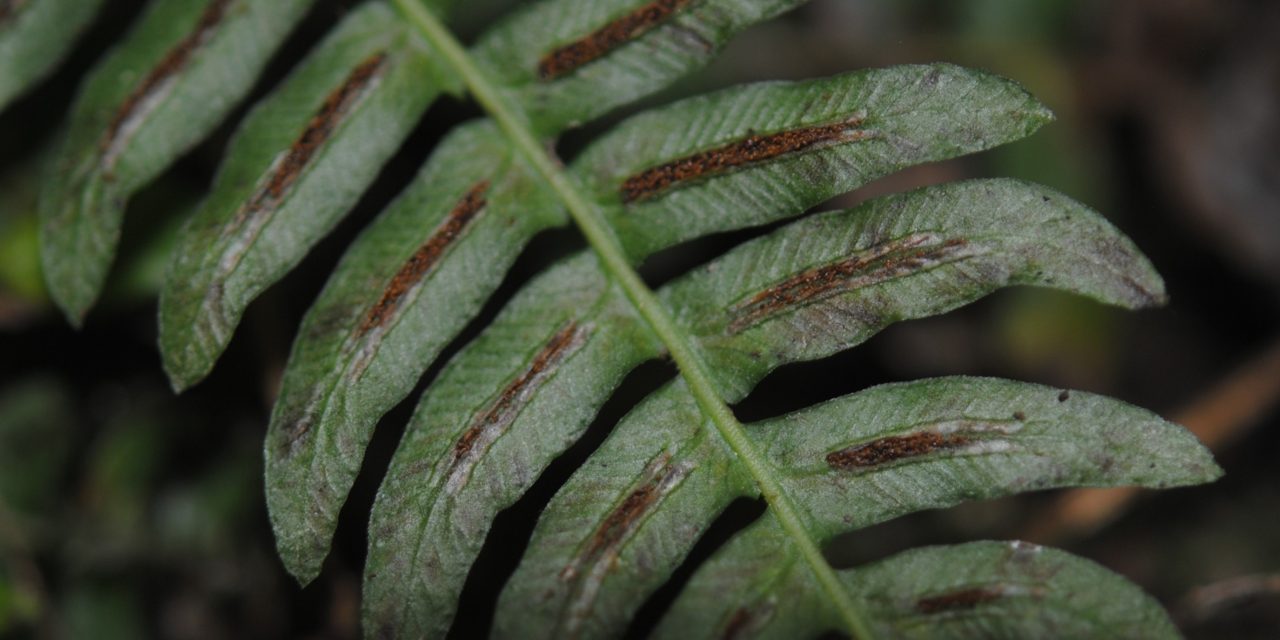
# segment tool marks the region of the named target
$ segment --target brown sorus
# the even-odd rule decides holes
[[[486,205],[485,195],[489,187],[489,181],[482,181],[473,185],[430,236],[399,269],[376,303],[367,312],[357,331],[357,338],[386,323],[394,314],[405,296],[438,262],[446,251],[460,236]]]
[[[157,106],[153,103],[162,94],[166,92],[170,83],[188,64],[197,50],[209,41],[218,26],[225,17],[228,9],[234,0],[211,0],[199,18],[194,29],[169,50],[160,61],[129,94],[114,115],[101,142],[102,164],[109,175],[121,150],[131,123],[135,122]]]
[[[942,242],[934,235],[925,233],[907,236],[873,246],[851,257],[835,263],[811,268],[763,290],[752,297],[734,306],[730,311],[732,320],[728,328],[730,333],[738,333],[764,319],[791,308],[826,298],[834,294],[877,284],[907,275],[959,256],[967,243],[961,239],[953,239]]]
[[[916,602],[916,610],[923,614],[934,614],[951,611],[968,610],[975,608],[979,605],[1000,599],[1003,594],[998,590],[983,588],[971,588],[943,594],[922,599]]]
[[[617,507],[608,516],[593,536],[589,549],[589,555],[595,555],[602,550],[613,546],[621,540],[625,533],[637,519],[655,503],[658,496],[658,484],[657,479],[635,490]]]
[[[283,157],[273,165],[271,176],[267,182],[250,201],[249,211],[273,208],[299,178],[316,153],[337,127],[345,116],[364,93],[365,89],[379,76],[387,59],[387,54],[379,52],[366,59],[350,72],[342,84],[328,95],[316,113],[311,117],[303,131]]]
[[[644,517],[689,471],[688,467],[674,462],[670,453],[665,452],[649,463],[638,479],[638,484],[605,518],[592,535],[584,551],[560,573],[561,579],[568,580],[578,575],[580,568],[607,560],[614,556],[629,533],[637,527]]]
[[[750,610],[742,606],[736,610],[724,627],[723,632],[720,637],[724,640],[735,640],[740,637],[745,637],[745,633],[751,625],[753,618]]]
[[[554,80],[606,55],[618,47],[641,36],[664,22],[686,5],[690,4],[693,0],[654,0],[612,21],[579,39],[559,47],[542,56],[538,64],[538,76],[544,80]]]
[[[970,438],[962,435],[946,435],[927,431],[900,436],[890,436],[830,453],[826,457],[826,461],[829,466],[836,469],[855,469],[872,467],[909,458],[925,455],[937,451],[957,448],[970,443]]]
[[[576,322],[570,321],[563,326],[542,348],[533,359],[527,370],[507,385],[489,407],[468,428],[454,445],[449,476],[454,476],[472,458],[475,445],[485,435],[489,441],[495,438],[494,429],[501,429],[513,422],[523,405],[529,401],[531,392],[543,384],[567,355],[583,342],[585,333]]]
[[[762,135],[752,134],[743,139],[654,166],[626,179],[621,187],[623,201],[629,203],[654,197],[678,185],[725,172],[743,166],[768,160],[828,143],[857,141],[868,137],[868,132],[859,128],[863,121],[860,117],[836,123],[800,128]]]

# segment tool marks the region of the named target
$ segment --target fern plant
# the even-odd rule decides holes
[[[954,377],[880,386],[768,421],[743,425],[730,409],[774,368],[850,349],[892,322],[940,314],[1009,284],[1053,287],[1132,309],[1162,302],[1163,282],[1133,244],[1093,211],[1041,186],[1000,179],[941,185],[794,220],[654,290],[635,271],[645,257],[693,238],[782,220],[893,171],[989,148],[1029,135],[1052,119],[1049,111],[1010,80],[945,64],[867,70],[805,82],[761,82],[688,99],[627,118],[564,165],[553,150],[560,134],[650,94],[707,63],[735,33],[803,3],[799,0],[541,0],[515,11],[465,49],[446,27],[448,0],[370,0],[352,10],[241,123],[209,195],[185,228],[159,301],[160,351],[175,390],[193,385],[211,370],[250,301],[287,273],[344,215],[439,94],[469,95],[487,115],[449,133],[405,192],[353,241],[298,331],[265,439],[267,501],[283,564],[304,584],[317,575],[375,425],[478,312],[532,236],[551,227],[574,225],[589,247],[537,275],[446,367],[422,397],[390,465],[370,517],[363,599],[365,633],[379,637],[439,637],[451,627],[464,581],[498,512],[510,505],[578,438],[627,373],[648,360],[669,359],[679,375],[634,408],[544,510],[527,553],[500,597],[494,634],[504,637],[609,637],[619,634],[647,596],[665,581],[716,516],[738,497],[763,497],[768,510],[697,570],[655,632],[660,637],[794,637],[836,630],[858,638],[932,636],[1174,636],[1176,632],[1159,605],[1121,578],[1081,558],[1023,543],[986,542],[918,549],[855,570],[834,570],[821,551],[835,536],[909,513],[1030,490],[1068,486],[1177,486],[1211,481],[1221,472],[1192,435],[1146,411],[1095,395],[997,379]],[[103,285],[128,197],[213,129],[248,91],[270,56],[312,3],[307,0],[156,0],[85,81],[50,165],[40,203],[42,254],[50,291],[73,323],[79,324]],[[17,1],[0,4],[0,101],[35,81],[69,45],[100,3],[77,0]]]

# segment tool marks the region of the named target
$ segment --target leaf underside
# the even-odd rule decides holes
[[[307,56],[279,89],[261,101],[241,125],[208,199],[187,226],[170,265],[160,303],[160,342],[166,368],[176,387],[187,387],[206,375],[225,346],[248,303],[291,268],[346,214],[440,91],[429,58],[389,7],[373,2],[356,8]]]
[[[1030,135],[1053,118],[1046,108],[1010,80],[942,63],[865,70],[812,81],[751,83],[644,111],[611,128],[565,166],[546,150],[560,133],[645,97],[703,66],[739,31],[803,3],[792,0],[540,0],[511,13],[464,51],[437,20],[453,2],[372,1],[357,5],[240,124],[207,199],[185,226],[160,298],[160,350],[176,390],[195,384],[211,370],[250,302],[294,267],[346,214],[439,94],[469,92],[489,116],[455,128],[396,200],[355,239],[300,325],[264,442],[267,503],[284,565],[304,583],[317,576],[377,421],[400,401],[491,296],[525,246],[542,230],[576,224],[590,247],[535,276],[481,333],[452,358],[420,399],[384,479],[370,518],[363,602],[365,632],[380,637],[439,637],[449,632],[464,583],[497,514],[520,498],[550,464],[577,440],[629,372],[649,360],[671,358],[681,374],[634,407],[545,508],[524,559],[501,595],[493,632],[500,637],[613,637],[622,633],[648,595],[665,582],[719,513],[740,497],[765,499],[767,512],[699,567],[655,632],[658,637],[795,637],[831,631],[897,637],[1177,636],[1160,606],[1127,581],[1083,559],[1026,544],[989,542],[913,550],[862,568],[835,570],[819,553],[834,537],[913,512],[1051,487],[1132,485],[1167,487],[1207,482],[1221,471],[1188,432],[1144,410],[1093,394],[996,379],[953,377],[879,386],[761,423],[740,424],[729,409],[777,367],[851,349],[892,323],[942,314],[1012,284],[1050,287],[1130,309],[1163,303],[1164,285],[1144,256],[1099,214],[1047,188],[1001,178],[940,185],[796,219],[651,292],[632,268],[646,257],[692,238],[781,221],[899,169],[974,153]],[[112,262],[126,199],[212,130],[246,93],[272,52],[311,5],[307,0],[155,0],[130,33],[86,79],[49,170],[40,205],[44,266],[53,297],[74,323],[82,322]],[[0,75],[0,107],[48,71],[101,3],[0,3],[0,71],[32,56],[49,62]]]
[[[126,200],[215,128],[251,87],[270,56],[307,9],[311,0],[175,0],[151,3],[122,42],[91,71],[73,105],[69,123],[47,169],[39,205],[43,264],[51,295],[73,323],[79,325],[98,294],[113,260]]]

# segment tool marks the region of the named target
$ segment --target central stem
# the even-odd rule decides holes
[[[631,266],[623,250],[595,204],[584,196],[558,162],[550,156],[515,109],[511,107],[471,59],[452,33],[416,0],[392,0],[425,38],[450,64],[479,104],[499,126],[516,149],[552,187],[606,270],[622,287],[625,294],[654,333],[665,346],[700,408],[751,475],[781,526],[790,536],[846,624],[847,629],[855,639],[868,639],[872,637],[862,612],[850,596],[808,532],[798,510],[775,477],[773,470],[715,388],[703,359],[691,346],[666,309]]]

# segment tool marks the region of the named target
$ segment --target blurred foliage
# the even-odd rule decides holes
[[[76,638],[135,638],[149,636],[158,622],[151,613],[157,596],[163,601],[177,594],[155,593],[156,579],[175,580],[200,594],[193,619],[167,622],[185,637],[216,616],[214,595],[221,590],[243,591],[248,575],[239,575],[253,558],[271,557],[253,531],[253,515],[260,510],[260,463],[253,443],[241,438],[206,451],[208,458],[191,460],[190,438],[211,427],[195,416],[181,415],[166,390],[148,382],[103,383],[89,393],[87,404],[51,376],[25,379],[0,390],[0,596],[0,635],[40,629],[42,635]],[[185,457],[190,465],[174,464]]]
[[[73,436],[73,419],[70,413],[67,391],[53,379],[34,376],[0,391],[0,503],[13,518],[29,518],[48,512],[55,503],[61,478]]]
[[[38,227],[35,208],[36,173],[30,164],[0,176],[0,296],[10,296],[30,304],[41,304],[47,300],[40,267],[37,236]]]

